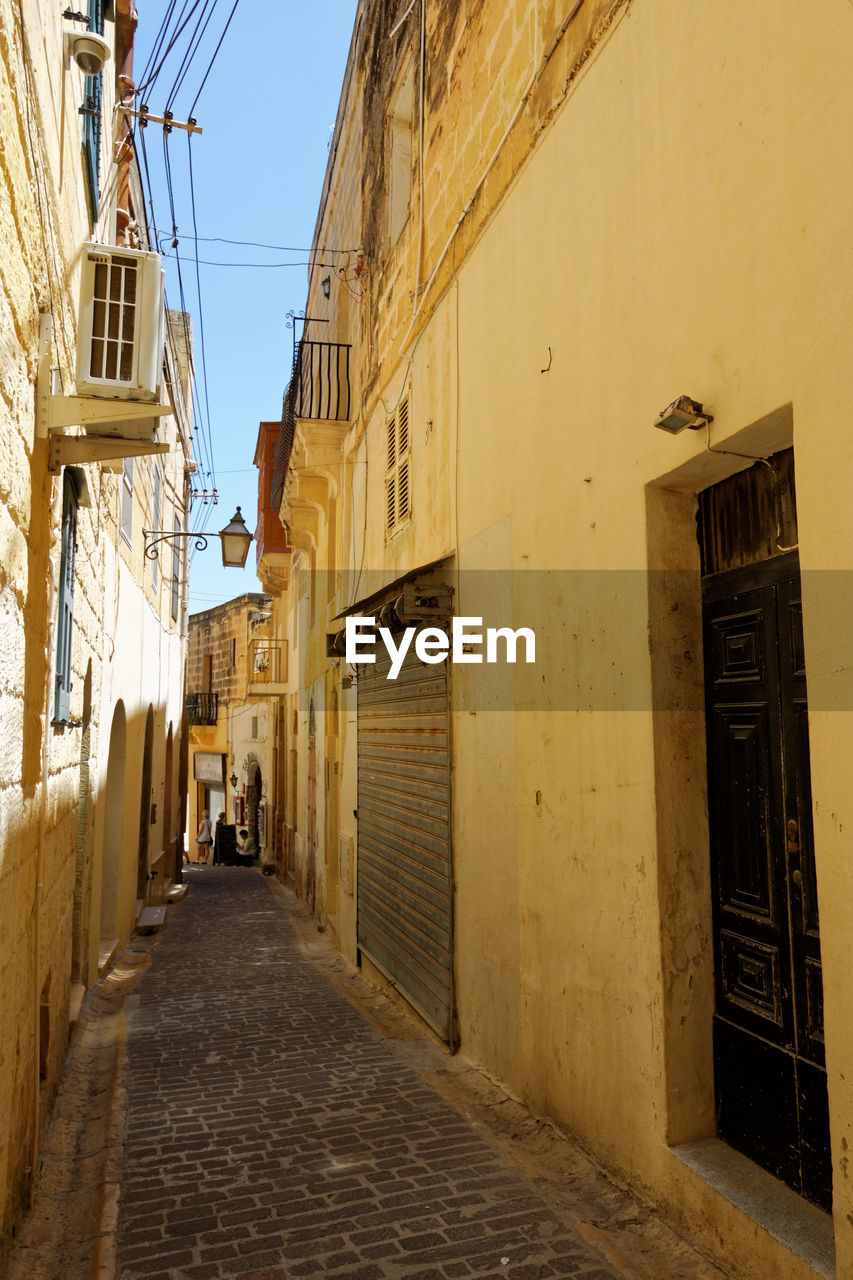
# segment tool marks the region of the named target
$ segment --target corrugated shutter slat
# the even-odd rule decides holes
[[[411,646],[396,682],[386,679],[391,660],[377,652],[377,663],[359,668],[358,691],[358,946],[389,978],[445,1040],[451,1040],[453,1021],[452,947],[452,888],[448,688],[446,664],[427,666],[418,661]]]

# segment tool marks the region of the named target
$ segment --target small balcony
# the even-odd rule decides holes
[[[280,508],[298,419],[304,420],[347,423],[351,414],[350,344],[310,341],[303,338],[296,346],[291,377],[285,394],[281,422],[275,452],[271,491],[271,505],[277,512]]]
[[[332,421],[348,421],[350,414],[350,344],[310,341],[303,338],[300,342],[293,370],[294,411],[297,418]]]
[[[186,695],[185,704],[188,716],[188,722],[190,726],[215,726],[218,718],[218,706],[219,694],[212,692],[194,692]]]
[[[249,648],[248,683],[248,693],[255,696],[276,695],[286,692],[288,658],[287,657],[287,641],[267,638],[259,638],[252,641]]]

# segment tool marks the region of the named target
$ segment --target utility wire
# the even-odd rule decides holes
[[[184,316],[185,339],[188,353],[190,349],[188,314],[179,247],[170,157],[168,143],[170,135],[164,129],[163,138],[163,148],[168,197],[173,227],[173,239],[172,246],[175,252],[181,310]],[[200,442],[206,446],[209,471],[213,472],[213,450],[210,420],[200,416],[198,435]]]
[[[195,108],[209,76],[226,34],[239,4],[239,0],[234,0],[234,4],[219,40],[215,48],[206,72],[189,112],[191,118],[194,114]]]
[[[209,260],[198,258],[198,264],[213,267],[267,269],[271,270],[290,267],[323,266],[332,264],[312,263],[310,260],[272,263],[252,262],[228,262]],[[167,252],[161,255],[165,258],[171,258],[173,254]]]
[[[185,0],[184,4],[178,19],[179,23],[157,66],[151,71],[150,66],[153,61],[153,55],[143,74],[142,81],[136,88],[137,95],[151,88],[159,76],[168,57],[202,0],[195,0],[185,18],[184,17],[189,0]]]
[[[175,2],[172,0],[166,10],[151,48],[148,59],[140,77],[140,82],[145,82],[147,77],[153,66],[155,58],[157,57],[175,9]]]
[[[352,256],[360,253],[361,249],[341,249],[321,248],[316,250],[312,247],[300,246],[288,246],[259,242],[238,240],[219,237],[209,237],[197,236],[199,243],[220,243],[238,246],[255,247],[276,251],[312,254],[320,254],[326,256]],[[158,235],[165,235],[169,234],[165,229],[155,228]]]
[[[205,13],[211,0],[204,0],[204,6],[189,42],[181,64],[178,70],[175,81],[166,102],[166,110],[171,109],[175,99],[189,71],[203,39],[204,35],[216,9],[218,0],[214,0],[205,18]]]
[[[141,125],[138,130],[141,144],[145,181],[148,193],[148,200],[152,223],[152,231],[148,234],[156,233],[156,223],[153,198],[153,191],[147,154],[146,139],[146,127]],[[135,148],[137,130],[133,128],[131,134]]]
[[[188,153],[188,168],[193,228],[195,240],[195,255],[197,291],[199,314],[199,326],[202,361],[202,375],[208,428],[210,431],[210,412],[206,358],[202,299],[198,253],[196,207],[192,155],[192,135],[187,133]],[[215,489],[215,470],[213,477]]]

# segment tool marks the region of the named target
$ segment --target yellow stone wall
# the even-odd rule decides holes
[[[138,459],[133,548],[124,548],[117,530],[120,479],[99,464],[82,464],[90,505],[79,510],[72,653],[71,725],[53,726],[63,479],[48,470],[48,442],[35,433],[40,313],[53,315],[53,339],[48,358],[56,391],[74,391],[80,248],[93,235],[111,244],[115,233],[115,201],[105,198],[98,227],[90,219],[81,144],[84,77],[63,52],[63,30],[80,30],[44,0],[0,3],[0,719],[3,729],[0,750],[0,1027],[0,1261],[27,1200],[79,997],[98,976],[108,751],[114,709],[126,711],[126,816],[116,848],[112,942],[128,940],[135,916],[141,766],[147,710],[152,708],[152,793],[157,815],[149,833],[148,866],[158,870],[150,898],[160,898],[172,877],[164,837],[174,838],[181,820],[177,800],[183,670],[183,582],[178,620],[171,619],[169,592],[151,587],[150,566],[142,565],[142,529],[150,515],[150,460]],[[187,444],[169,418],[160,434],[176,451],[160,460],[164,479],[163,510],[183,509]],[[101,187],[106,188],[112,154],[113,60],[104,73]],[[115,50],[116,26],[108,19],[104,36]],[[172,768],[165,770],[169,724],[172,729]]]
[[[713,992],[696,493],[757,457],[794,445],[809,685],[814,818],[821,919],[838,1275],[853,1267],[853,1199],[846,1153],[853,1129],[849,848],[850,658],[848,394],[849,232],[853,169],[842,121],[850,118],[853,11],[846,3],[780,10],[768,1],[675,6],[665,0],[426,4],[423,226],[418,163],[420,4],[393,38],[394,6],[361,5],[318,218],[316,246],[360,246],[325,303],[313,271],[307,313],[332,319],[329,336],[353,343],[353,420],[337,451],[325,425],[300,421],[281,511],[295,551],[291,587],[278,604],[278,629],[295,643],[290,710],[298,708],[294,818],[303,854],[295,881],[307,887],[307,701],[338,687],[336,812],[320,796],[318,846],[328,828],[355,831],[355,695],[321,649],[336,613],[403,573],[443,556],[458,570],[456,613],[477,613],[482,600],[469,570],[501,568],[514,574],[516,626],[537,615],[542,663],[567,662],[577,705],[539,695],[523,670],[508,682],[513,713],[472,707],[468,672],[452,671],[456,970],[461,1049],[669,1212],[735,1275],[752,1278],[813,1276],[796,1243],[787,1246],[681,1162],[672,1147],[715,1135],[711,1033]],[[387,237],[389,105],[409,62],[415,74],[410,214],[395,245]],[[412,400],[412,522],[385,540],[383,443],[387,416],[407,390]],[[656,414],[683,393],[703,401],[715,417],[711,434],[655,432]],[[334,901],[340,948],[355,960],[355,908],[327,857],[322,901]],[[330,524],[337,528],[334,602],[325,603]],[[565,575],[550,599],[529,570]]]

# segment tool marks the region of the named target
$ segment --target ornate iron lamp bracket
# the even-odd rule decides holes
[[[208,545],[208,537],[198,532],[184,531],[143,530],[143,534],[145,546],[144,555],[148,560],[157,560],[159,556],[158,544],[164,542],[171,542],[178,538],[189,538],[194,539],[194,549],[201,551],[206,549]]]

